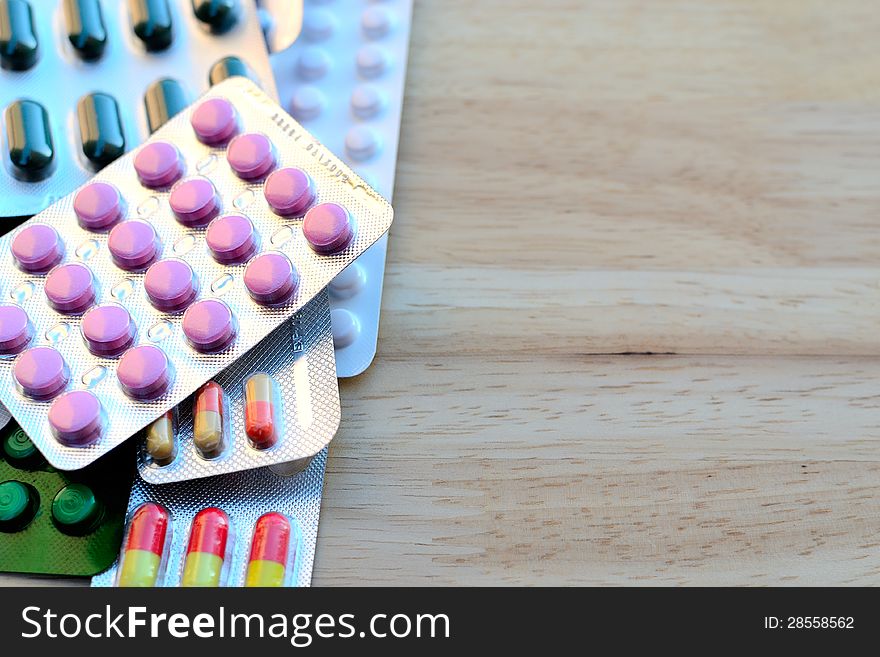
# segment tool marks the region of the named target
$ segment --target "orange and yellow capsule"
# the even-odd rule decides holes
[[[195,445],[205,458],[213,458],[220,455],[225,448],[224,403],[224,394],[220,385],[210,380],[197,392],[193,410],[194,420],[193,441]]]
[[[266,373],[256,373],[245,382],[245,431],[248,438],[254,447],[258,449],[267,449],[273,447],[278,439],[278,429],[275,408],[275,400],[277,396],[277,387],[273,378]]]
[[[193,520],[185,558],[181,583],[182,587],[220,587],[225,574],[224,565],[227,559],[227,550],[230,543],[230,521],[228,515],[220,508],[211,507],[200,510]]]
[[[177,448],[177,417],[176,408],[172,408],[149,425],[146,431],[146,451],[156,465],[166,465],[175,459]]]
[[[117,587],[151,587],[160,584],[164,573],[167,550],[171,540],[170,513],[166,508],[158,504],[148,502],[141,505],[132,513],[128,525],[123,549],[120,558],[117,580]]]
[[[256,523],[251,548],[245,583],[245,587],[283,587],[287,583],[296,553],[296,543],[290,520],[285,516],[276,512],[270,512],[260,517]]]

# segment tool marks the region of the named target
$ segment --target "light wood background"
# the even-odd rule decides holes
[[[342,385],[344,424],[331,449],[313,584],[880,584],[880,39],[880,16],[875,2],[789,0],[416,0],[379,354],[368,373]]]
[[[873,0],[417,0],[378,357],[364,376],[342,383],[344,425],[331,447],[314,578],[314,585],[565,584],[880,584],[880,39],[880,15]]]

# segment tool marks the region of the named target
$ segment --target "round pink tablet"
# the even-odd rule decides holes
[[[155,399],[166,393],[171,381],[171,376],[168,358],[162,350],[153,345],[140,345],[125,352],[120,359],[117,366],[117,377],[124,392],[132,398],[146,400]]]
[[[206,232],[206,241],[215,259],[220,263],[229,264],[240,262],[248,259],[256,249],[256,234],[252,222],[246,217],[239,215],[226,215],[214,219],[209,225]]]
[[[185,225],[197,227],[204,226],[219,213],[220,200],[215,188],[211,181],[202,177],[193,177],[179,183],[172,189],[169,199],[169,203],[178,220]]]
[[[79,390],[66,393],[55,400],[49,408],[48,421],[55,437],[60,443],[75,447],[87,446],[97,441],[102,432],[102,413],[100,401],[93,392],[85,390]]]
[[[18,306],[10,304],[0,304],[0,354],[12,354],[20,352],[30,341],[33,336],[33,327],[26,312]]]
[[[90,352],[98,356],[117,356],[131,345],[134,340],[136,332],[136,326],[127,310],[117,305],[109,304],[95,307],[86,312],[82,319],[81,328],[83,338]]]
[[[118,221],[122,214],[122,201],[121,196],[117,188],[109,183],[97,181],[89,183],[78,191],[74,199],[74,211],[81,225],[85,228],[92,231],[102,231]]]
[[[236,330],[234,317],[229,307],[221,301],[214,299],[206,299],[193,304],[184,315],[182,323],[183,332],[190,343],[196,350],[203,352],[213,352],[220,351],[227,347],[235,338]]]
[[[312,180],[306,172],[297,168],[283,168],[274,172],[267,178],[264,188],[264,195],[269,205],[274,212],[282,216],[301,216],[315,200],[315,192]]]
[[[158,141],[149,144],[140,149],[134,159],[134,167],[141,182],[146,186],[152,188],[160,188],[172,184],[182,175],[183,166],[179,150],[170,142]]]
[[[21,230],[12,241],[11,250],[14,257],[21,269],[30,273],[45,273],[57,264],[62,259],[64,251],[60,237],[55,229],[45,224],[30,224]]]
[[[121,268],[132,271],[137,271],[146,268],[157,256],[159,245],[159,237],[151,224],[142,220],[130,220],[119,224],[112,229],[108,238],[108,248],[115,264]]]
[[[312,208],[306,213],[303,223],[303,233],[308,243],[315,252],[324,255],[330,255],[344,250],[351,242],[354,236],[354,226],[350,215],[346,209],[336,203],[322,203]]]
[[[176,259],[164,259],[155,263],[147,270],[144,280],[144,287],[152,305],[161,311],[172,312],[181,310],[192,302],[198,291],[198,283],[194,271],[186,262]]]
[[[78,263],[69,263],[58,266],[49,273],[45,281],[44,290],[49,303],[56,311],[67,314],[77,314],[83,311],[93,304],[95,297],[94,279],[91,271],[85,265]]]
[[[54,348],[42,346],[29,349],[20,355],[15,362],[13,369],[13,376],[21,392],[26,395],[35,399],[43,400],[56,396],[65,388],[69,380],[69,369],[61,354]]]
[[[237,130],[237,124],[235,111],[233,107],[227,100],[220,98],[212,98],[201,103],[193,112],[191,116],[191,124],[199,140],[207,144],[218,144],[224,142],[234,135]]]
[[[247,266],[244,276],[244,282],[247,289],[252,298],[259,303],[266,305],[274,305],[283,304],[291,298],[296,290],[298,283],[298,275],[291,262],[284,254],[276,252],[267,252],[257,257]]]
[[[227,150],[227,159],[230,166],[239,177],[245,180],[254,180],[264,177],[275,165],[275,156],[271,141],[264,135],[260,133],[250,133],[237,136],[231,142]]]

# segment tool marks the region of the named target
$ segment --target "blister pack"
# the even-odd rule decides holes
[[[138,467],[141,476],[149,483],[166,483],[216,475],[306,459],[315,455],[329,443],[339,426],[340,408],[326,290],[322,291],[305,308],[199,390],[190,398],[146,427],[144,438],[138,441]]]
[[[213,84],[232,75],[249,75],[271,96],[275,97],[275,87],[256,7],[250,0],[0,0],[0,104],[5,141],[0,179],[0,217],[35,214],[88,180],[94,173],[136,145]]]
[[[39,574],[91,576],[104,570],[116,559],[122,537],[128,494],[135,475],[133,445],[126,445],[91,466],[75,472],[63,472],[50,467],[23,431],[13,421],[0,431],[0,571]]]
[[[136,479],[129,502],[129,520],[119,559],[113,567],[92,579],[92,586],[308,586],[311,581],[320,510],[327,449],[316,456],[305,470],[293,477],[281,477],[264,468],[186,482],[156,485]]]
[[[412,12],[412,0],[388,0],[381,2],[366,0],[327,0],[320,2],[306,0],[300,37],[289,50],[271,55],[271,61],[281,99],[293,115],[332,151],[338,154],[385,197],[390,199],[393,192]],[[337,373],[341,377],[355,376],[365,370],[375,356],[388,236],[381,239],[330,284],[333,329],[336,348]]]
[[[148,424],[235,361],[306,304],[370,245],[386,233],[394,216],[390,204],[301,127],[249,79],[235,76],[214,86],[204,97],[169,121],[142,146],[109,165],[92,180],[0,240],[3,303],[0,314],[0,399],[51,463],[65,471],[83,467]]]

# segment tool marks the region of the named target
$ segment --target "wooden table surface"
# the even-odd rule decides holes
[[[331,447],[314,578],[314,585],[567,584],[661,585],[880,584],[880,39],[880,14],[871,0],[416,0],[410,62],[378,357],[365,375],[342,383],[343,426]]]

